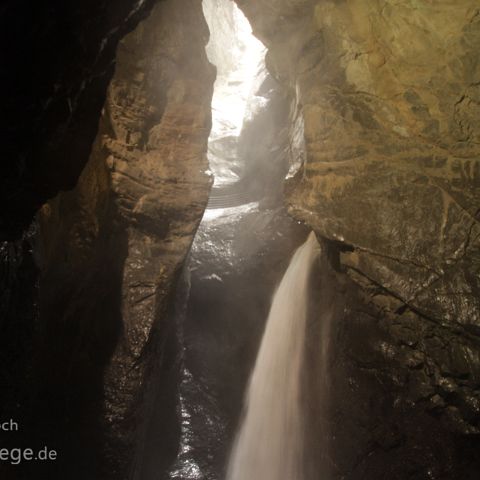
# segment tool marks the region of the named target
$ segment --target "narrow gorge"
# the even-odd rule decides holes
[[[480,470],[480,183],[480,9],[477,0],[83,0],[38,2],[6,0],[0,10],[4,71],[2,77],[5,166],[1,178],[0,261],[0,479],[11,480],[477,480]],[[55,459],[25,458],[25,452],[55,451]]]

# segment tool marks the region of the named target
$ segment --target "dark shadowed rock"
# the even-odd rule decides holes
[[[80,2],[72,0],[43,3],[28,1],[14,1],[3,2],[0,13],[3,70],[0,83],[5,95],[3,101],[2,129],[5,161],[0,191],[3,208],[0,220],[0,240],[17,238],[30,223],[37,209],[60,190],[73,189],[87,160],[97,132],[100,113],[105,101],[106,91],[114,71],[116,50],[119,40],[136,26],[139,21],[147,15],[155,2],[151,0],[88,0]]]
[[[199,2],[164,1],[158,4],[147,19],[121,41],[117,52],[115,72],[103,108],[99,131],[89,160],[73,190],[61,194],[42,207],[39,217],[40,315],[33,351],[34,366],[28,410],[30,421],[24,432],[34,443],[45,444],[59,451],[59,461],[46,467],[48,478],[127,478],[139,474],[137,461],[153,411],[159,409],[161,415],[155,417],[158,431],[165,431],[164,440],[157,453],[166,468],[177,449],[176,403],[177,369],[177,330],[170,314],[178,277],[207,201],[211,181],[206,154],[211,114],[210,108],[214,71],[205,54],[208,33]]]

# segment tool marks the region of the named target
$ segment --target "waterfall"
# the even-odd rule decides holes
[[[304,354],[307,307],[307,291],[309,276],[314,260],[320,250],[314,233],[312,232],[305,243],[296,251],[282,280],[274,296],[260,348],[250,382],[246,397],[244,417],[235,441],[228,466],[227,480],[303,480],[303,459],[304,429],[301,405],[301,377]]]

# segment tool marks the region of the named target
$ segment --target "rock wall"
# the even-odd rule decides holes
[[[207,200],[210,181],[205,157],[214,73],[204,54],[208,36],[199,1],[166,0],[117,48],[118,42],[148,14],[155,1],[89,1],[81,2],[4,2],[0,11],[4,52],[5,73],[0,80],[5,99],[3,126],[6,163],[1,182],[0,240],[18,239],[1,245],[2,327],[1,413],[21,417],[21,438],[11,436],[12,445],[48,445],[61,453],[58,463],[2,472],[4,478],[141,478],[147,423],[152,421],[161,469],[173,460],[179,435],[174,413],[177,383],[177,334],[170,308],[176,280]],[[333,269],[319,289],[334,285],[335,331],[332,349],[330,425],[318,425],[318,432],[329,432],[330,449],[320,455],[333,478],[474,479],[480,467],[476,453],[480,435],[479,194],[480,15],[477,1],[273,0],[236,0],[269,50],[267,62],[271,75],[283,85],[291,100],[291,176],[286,189],[289,211],[324,237]],[[44,205],[39,219],[41,234],[25,230],[37,209],[61,190],[76,187]]]
[[[105,99],[106,91],[115,67],[115,53],[118,42],[148,14],[156,0],[73,0],[48,2],[48,5],[31,0],[5,0],[0,11],[0,33],[4,71],[0,79],[2,91],[7,92],[2,101],[2,128],[5,161],[1,181],[0,196],[3,207],[0,217],[0,241],[18,239],[30,224],[37,209],[47,200],[63,189],[73,188],[87,160],[98,129],[98,122]]]
[[[474,119],[478,116],[480,71],[480,12],[476,1],[446,2],[405,2],[362,0],[333,1],[291,0],[258,1],[237,0],[268,49],[267,63],[271,73],[289,90],[292,98],[291,141],[293,176],[285,185],[289,212],[309,225],[339,251],[337,270],[348,274],[362,289],[362,302],[369,305],[367,317],[357,305],[352,315],[338,316],[337,327],[344,335],[336,347],[337,363],[350,366],[338,374],[352,382],[331,395],[341,395],[335,445],[338,478],[384,478],[380,468],[372,466],[381,457],[393,478],[405,478],[402,463],[413,462],[408,478],[469,478],[478,466],[472,466],[470,456],[480,432],[479,350],[480,274],[480,228],[478,214],[480,183],[480,151],[478,127]],[[374,430],[383,421],[390,431],[403,432],[398,442],[379,441]],[[363,456],[347,459],[340,452],[362,450]],[[340,427],[351,411],[350,432]],[[357,444],[348,438],[354,431],[359,435]],[[437,452],[449,451],[448,462]],[[414,450],[421,452],[413,463]],[[381,405],[373,399],[386,398]]]
[[[210,105],[215,72],[204,53],[209,33],[201,11],[201,2],[167,0],[155,6],[150,16],[120,42],[117,52],[115,71],[102,112],[99,130],[90,158],[75,188],[59,195],[43,207],[39,216],[41,244],[37,252],[41,263],[39,330],[35,341],[34,396],[28,435],[59,450],[60,460],[51,470],[48,478],[141,478],[141,462],[147,426],[152,420],[153,409],[162,413],[154,417],[161,440],[155,446],[157,455],[167,466],[176,453],[177,330],[171,310],[176,283],[207,201],[211,182],[206,155],[211,119]]]

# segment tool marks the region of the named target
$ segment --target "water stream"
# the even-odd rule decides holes
[[[312,266],[319,251],[319,246],[312,231],[305,243],[296,251],[284,276],[274,296],[262,341],[250,382],[246,398],[244,418],[242,422],[233,448],[228,469],[227,480],[303,480],[303,458],[304,426],[301,403],[302,367],[304,357],[308,294],[308,282]]]
[[[207,52],[218,73],[212,105],[212,130],[210,135],[208,157],[215,181],[209,204],[196,235],[186,268],[191,280],[185,311],[178,319],[182,348],[182,365],[178,410],[181,430],[178,455],[167,476],[171,480],[224,480],[236,421],[242,408],[242,399],[270,305],[271,294],[287,266],[288,256],[305,236],[306,229],[286,214],[279,191],[287,159],[280,155],[285,140],[283,97],[265,67],[263,45],[253,37],[248,21],[231,0],[204,0],[203,4],[211,35]],[[307,278],[318,244],[313,236],[297,251],[275,296],[250,388],[249,408],[230,463],[229,480],[306,480],[300,474],[303,431],[297,397],[300,393],[300,372],[304,346]],[[254,459],[254,453],[264,439],[273,446],[272,450],[260,448],[259,453],[273,459],[283,455],[283,460],[266,475],[267,467]],[[262,437],[251,443],[256,434],[249,426],[263,416],[266,423],[262,429]],[[253,385],[263,384],[265,375],[275,383],[263,385],[269,390],[265,395]],[[285,469],[286,464],[298,476],[274,474]],[[270,437],[287,436],[291,439],[272,443]],[[274,404],[271,399],[277,400],[277,386],[283,400]],[[288,454],[279,453],[282,448],[293,448]],[[289,379],[281,380],[283,368]],[[257,189],[252,188],[252,170]],[[253,142],[255,149],[246,149]],[[260,413],[266,407],[267,415]]]

